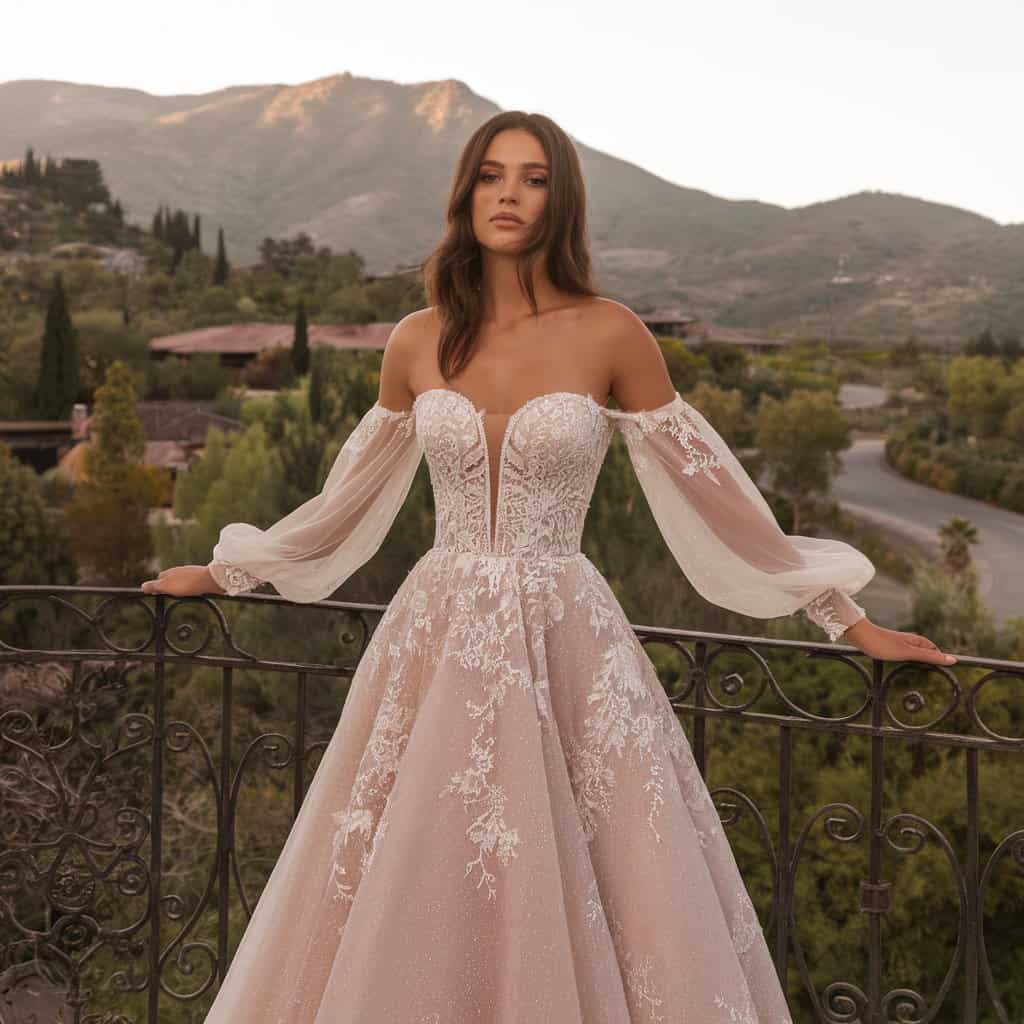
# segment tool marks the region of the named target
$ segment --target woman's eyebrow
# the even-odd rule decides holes
[[[526,168],[537,168],[545,170],[549,170],[548,165],[542,162],[525,162],[519,166]],[[493,165],[503,169],[505,165],[499,161],[488,159],[481,162],[481,166],[486,165]]]

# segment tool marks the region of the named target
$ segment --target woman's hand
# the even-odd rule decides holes
[[[884,628],[870,622],[865,616],[846,629],[839,641],[850,643],[872,657],[888,661],[920,661],[943,665],[953,664],[957,660],[955,656],[941,651],[932,641],[921,635]]]
[[[177,596],[192,596],[207,593],[223,594],[224,592],[215,581],[206,566],[196,565],[187,565],[162,570],[156,579],[144,581],[141,585],[141,590],[145,593],[162,593]]]

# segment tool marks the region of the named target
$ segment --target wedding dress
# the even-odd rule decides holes
[[[792,1024],[773,962],[714,804],[655,670],[603,576],[579,549],[585,515],[610,439],[619,430],[661,533],[684,573],[707,600],[758,618],[802,611],[835,641],[864,611],[850,598],[874,576],[873,563],[843,541],[784,535],[752,480],[707,420],[678,394],[659,408],[633,412],[608,409],[586,393],[539,394],[511,413],[487,413],[459,391],[436,387],[420,394],[409,411],[374,405],[349,435],[320,493],[266,530],[238,523],[224,527],[209,567],[222,589],[236,595],[269,581],[283,597],[306,603],[326,598],[379,548],[408,492],[422,455],[427,461],[436,509],[435,543],[415,564],[392,598],[358,665],[338,723],[206,1021],[219,1024]]]

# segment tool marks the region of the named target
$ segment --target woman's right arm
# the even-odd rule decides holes
[[[404,502],[422,456],[414,426],[411,391],[408,386],[408,352],[418,331],[408,316],[394,327],[386,345],[382,364],[379,397],[347,437],[320,492],[265,530],[244,522],[225,525],[207,566],[177,566],[142,584],[142,592],[183,596],[207,593],[239,594],[270,581],[281,595],[296,602],[308,603],[326,598],[378,550]],[[384,401],[403,401],[404,407],[392,408]]]

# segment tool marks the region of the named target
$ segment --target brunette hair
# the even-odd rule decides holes
[[[464,146],[458,162],[448,200],[445,237],[422,264],[425,289],[429,305],[436,306],[442,325],[438,354],[439,370],[446,381],[460,371],[472,355],[482,314],[480,287],[482,275],[481,249],[472,229],[471,198],[485,153],[493,137],[505,129],[525,129],[541,142],[549,167],[547,200],[544,211],[527,237],[517,260],[517,278],[536,316],[538,312],[533,279],[536,262],[546,251],[545,268],[552,283],[562,291],[581,296],[597,295],[592,279],[586,220],[586,197],[578,154],[569,136],[552,120],[544,115],[515,110],[498,113],[477,128]]]

